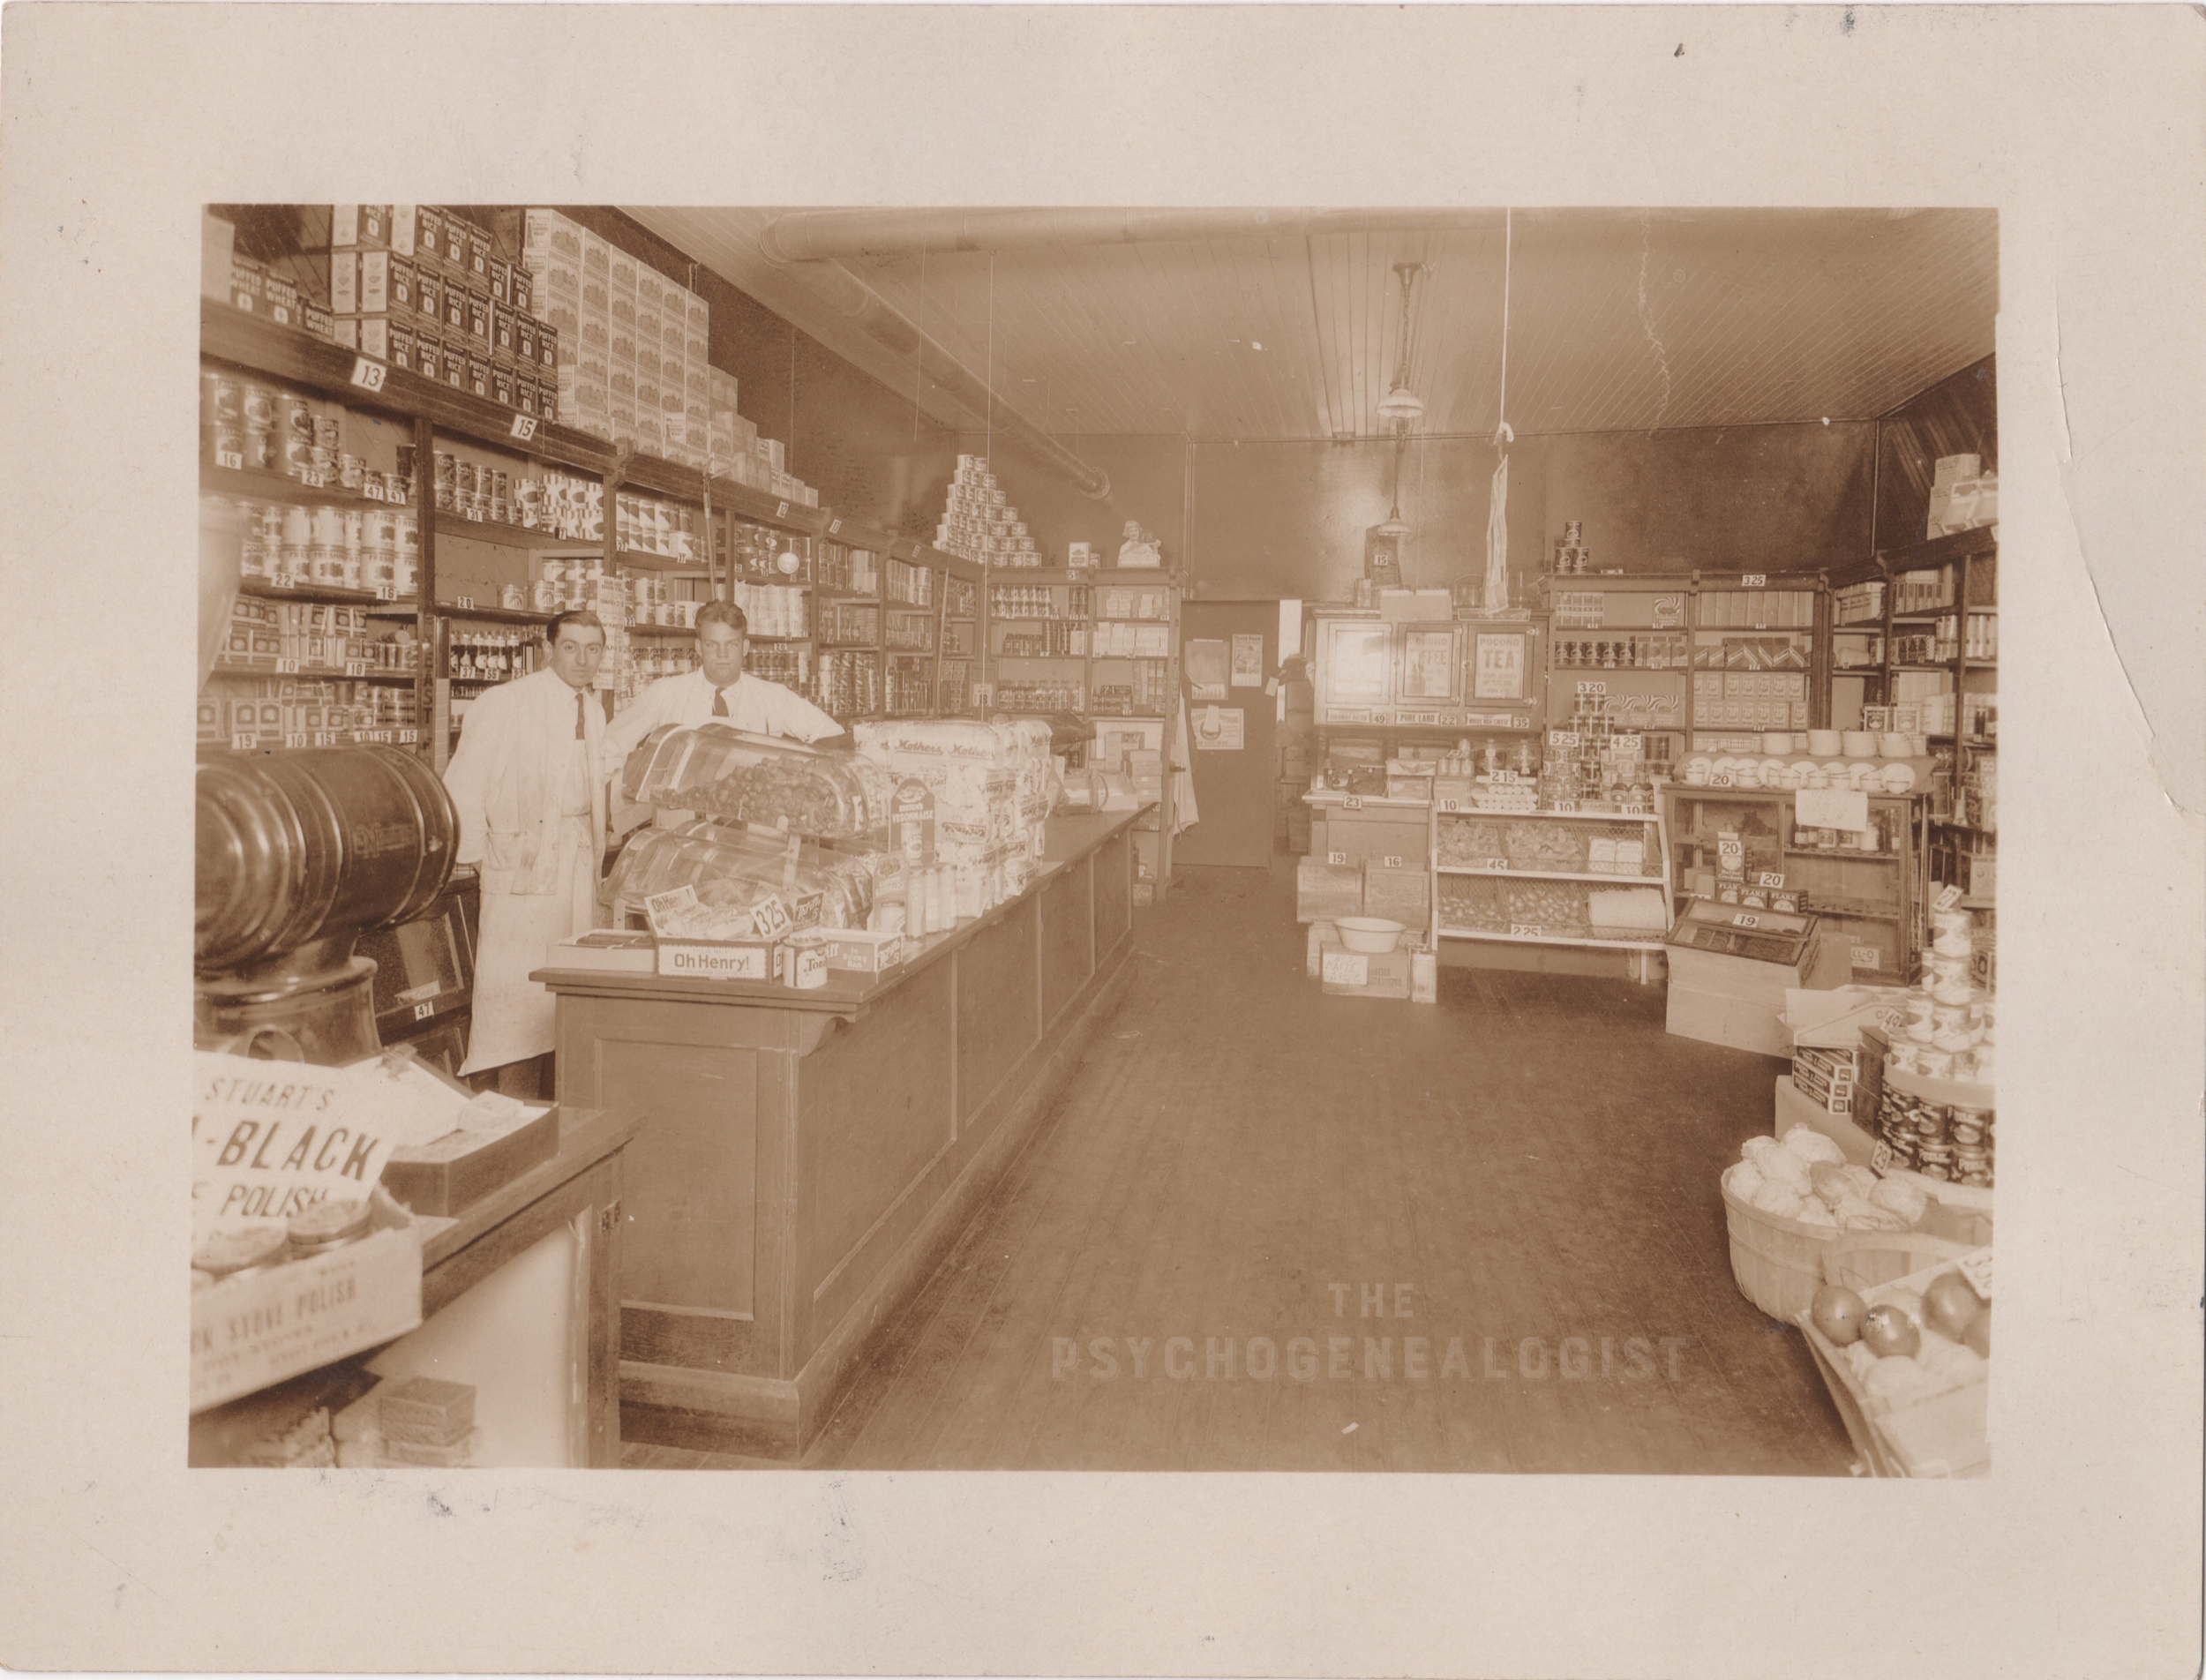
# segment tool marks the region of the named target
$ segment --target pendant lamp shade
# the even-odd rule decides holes
[[[1377,405],[1377,412],[1381,418],[1393,424],[1413,424],[1422,418],[1425,412],[1425,404],[1405,383],[1396,383]]]

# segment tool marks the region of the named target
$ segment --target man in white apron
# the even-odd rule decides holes
[[[461,819],[457,861],[477,866],[481,904],[469,1050],[462,1074],[496,1069],[499,1090],[529,1099],[545,1094],[539,1059],[554,1049],[555,999],[528,975],[544,966],[552,944],[596,924],[599,861],[605,844],[604,716],[591,686],[606,649],[603,624],[592,612],[569,611],[548,625],[549,667],[482,693],[467,714],[461,742],[444,776]]]

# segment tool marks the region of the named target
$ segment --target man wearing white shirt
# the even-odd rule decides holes
[[[686,728],[718,722],[748,732],[816,742],[844,732],[835,718],[784,686],[744,671],[748,622],[741,609],[730,602],[712,600],[699,609],[696,628],[700,669],[655,681],[612,721],[607,735],[607,766],[616,777],[630,753],[653,730],[665,724]]]
[[[599,865],[607,834],[605,719],[592,687],[606,647],[603,623],[591,612],[570,611],[555,618],[546,628],[551,663],[544,670],[486,690],[474,701],[444,779],[461,821],[456,860],[478,866],[481,904],[469,1052],[462,1074],[495,1069],[499,1090],[532,1099],[542,1093],[543,1061],[553,1049],[556,1000],[528,976],[544,964],[551,944],[595,924]]]

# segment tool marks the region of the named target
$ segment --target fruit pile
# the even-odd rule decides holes
[[[1742,1148],[1742,1159],[1725,1171],[1722,1182],[1731,1196],[1762,1212],[1831,1232],[1864,1230],[1907,1231],[1919,1224],[1928,1208],[1928,1196],[1906,1179],[1881,1179],[1867,1166],[1847,1165],[1837,1143],[1804,1124],[1791,1128],[1782,1141],[1765,1136],[1749,1138]]]
[[[1918,1296],[1901,1287],[1879,1290],[1881,1299],[1872,1306],[1857,1292],[1842,1285],[1826,1285],[1813,1296],[1809,1316],[1816,1331],[1838,1347],[1853,1376],[1880,1410],[1900,1409],[1985,1379],[1991,1345],[1991,1309],[1958,1269],[1948,1269],[1932,1277]]]

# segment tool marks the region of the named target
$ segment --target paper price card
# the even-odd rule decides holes
[[[644,908],[648,921],[654,934],[662,937],[691,931],[687,925],[691,914],[702,907],[694,886],[686,883],[677,888],[649,896],[644,899]]]
[[[1327,859],[1329,866],[1345,866],[1350,862],[1349,854],[1344,851],[1329,851]]]
[[[1369,966],[1366,956],[1327,949],[1321,958],[1321,983],[1362,986],[1369,982]]]
[[[1762,888],[1774,889],[1784,888],[1785,877],[1783,874],[1775,872],[1760,872],[1758,875],[1757,884]]]
[[[1958,903],[1961,896],[1961,889],[1955,885],[1947,885],[1940,889],[1933,904],[1933,909],[1940,912],[1950,911]]]
[[[1857,970],[1877,970],[1880,965],[1880,955],[1879,948],[1856,945],[1850,948],[1850,965]]]
[[[1522,938],[1539,938],[1543,936],[1543,926],[1536,924],[1517,924],[1512,923],[1510,931],[1512,937]]]
[[[1872,1170],[1880,1174],[1890,1172],[1896,1164],[1898,1159],[1888,1144],[1880,1141],[1873,1148],[1870,1164]]]
[[[1992,1248],[1987,1247],[1961,1256],[1955,1263],[1957,1268],[1979,1296],[1989,1301],[1992,1297]]]
[[[380,393],[384,388],[388,370],[385,364],[364,356],[357,356],[349,379],[352,386],[371,393]]]
[[[793,920],[786,905],[778,895],[769,895],[752,908],[752,919],[758,934],[768,938],[778,938],[789,931]]]

